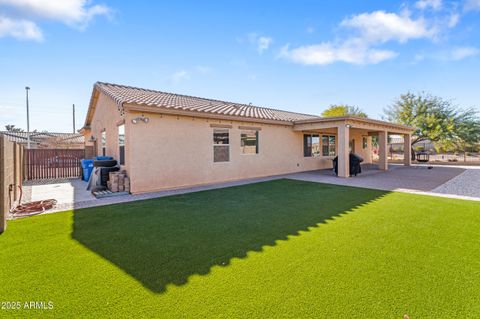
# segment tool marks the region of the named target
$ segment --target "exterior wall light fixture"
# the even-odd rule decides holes
[[[146,125],[149,121],[149,118],[144,116],[143,113],[141,117],[139,117],[132,119],[132,123],[135,124],[140,123],[138,122],[143,121]]]

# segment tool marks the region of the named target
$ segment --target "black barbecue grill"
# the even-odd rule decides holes
[[[360,163],[363,162],[363,158],[355,154],[351,153],[349,155],[349,168],[350,176],[357,176],[357,174],[361,173],[361,167]],[[338,175],[338,156],[333,159],[333,164],[335,175]]]

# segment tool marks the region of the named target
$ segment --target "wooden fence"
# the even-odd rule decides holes
[[[82,172],[80,161],[85,155],[84,150],[74,149],[26,149],[24,159],[24,176],[25,180],[45,179],[68,178],[76,178],[81,176]]]
[[[16,143],[11,142],[4,136],[0,134],[0,233],[6,230],[6,219],[10,210],[19,199],[20,193],[18,186],[22,186],[23,174],[23,147]]]

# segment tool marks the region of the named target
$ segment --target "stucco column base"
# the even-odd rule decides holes
[[[378,133],[379,153],[379,169],[382,170],[388,170],[387,146],[388,133],[385,131],[381,131]]]
[[[350,176],[349,163],[349,132],[350,128],[343,124],[337,127],[338,135],[338,177],[348,178]]]
[[[411,135],[409,134],[404,134],[404,161],[403,161],[405,166],[411,166]]]

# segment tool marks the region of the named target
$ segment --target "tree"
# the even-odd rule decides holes
[[[454,146],[455,150],[463,151],[464,156],[464,160],[466,163],[466,159],[467,151],[475,149],[480,141],[480,119],[477,111],[472,108],[470,108],[458,114],[455,120],[455,127],[452,138],[449,140],[450,144]]]
[[[392,122],[413,126],[415,129],[411,143],[412,147],[412,159],[415,159],[415,153],[413,150],[413,145],[422,141],[428,140],[442,144],[451,147],[452,143],[471,143],[480,136],[480,122],[478,119],[477,112],[473,109],[463,110],[453,106],[452,102],[426,93],[414,94],[409,92],[400,96],[391,106],[387,107],[384,111],[386,119]]]
[[[6,130],[10,132],[24,132],[24,130],[20,128],[16,128],[15,125],[5,125]]]
[[[329,117],[350,116],[354,116],[358,117],[367,118],[368,117],[366,113],[362,111],[359,107],[355,106],[347,105],[332,105],[327,108],[327,109],[323,111],[321,115],[324,117]]]

